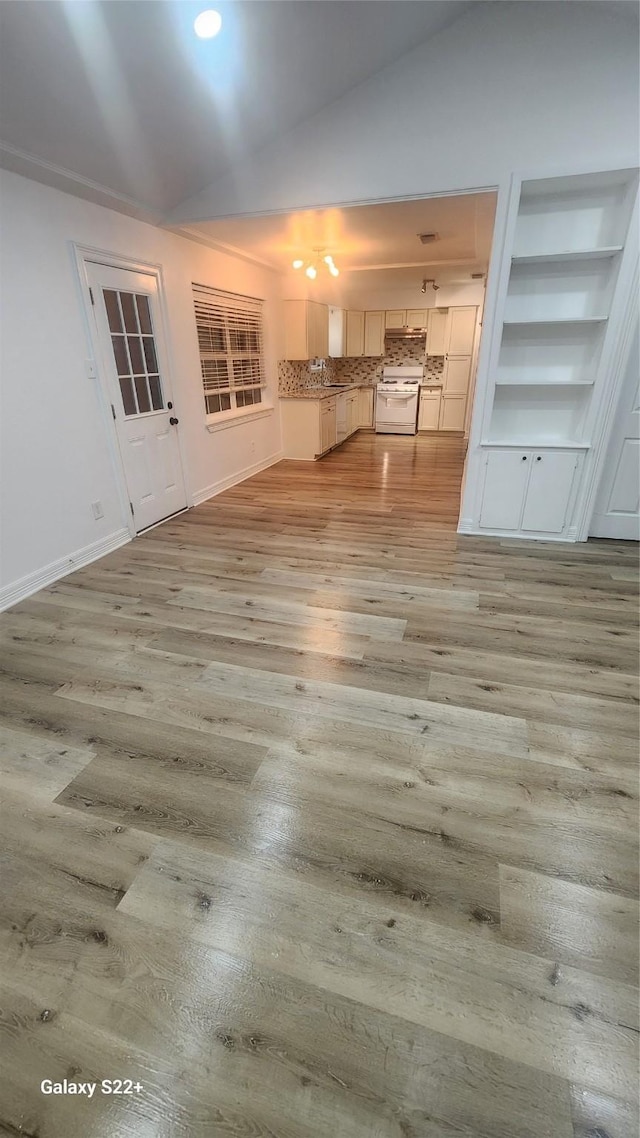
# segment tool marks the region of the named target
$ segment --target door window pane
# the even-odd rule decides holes
[[[164,403],[159,375],[149,375],[149,382],[152,404],[154,410],[159,410],[163,409]]]
[[[132,380],[128,377],[123,377],[119,380],[124,412],[126,416],[137,414],[137,408],[133,391]]]
[[[126,331],[132,333],[138,333],[138,328],[136,310],[134,303],[134,297],[131,293],[120,292],[120,298]]]
[[[108,318],[109,327],[112,332],[122,332],[122,325],[118,301],[117,292],[110,290],[103,290],[103,294]]]
[[[119,376],[130,375],[130,368],[125,343],[124,336],[112,336],[112,342],[117,372]]]
[[[145,295],[103,289],[111,337],[114,360],[119,380],[124,411],[127,416],[164,410],[165,405],[161,377],[159,373],[157,353],[152,328],[149,298]]]
[[[137,295],[136,297],[140,331],[144,334],[152,334],[152,329],[148,298],[144,295]]]
[[[146,369],[144,364],[140,341],[140,338],[136,336],[128,336],[127,338],[132,370],[134,374],[141,374],[145,373]]]
[[[158,372],[158,367],[154,342],[152,337],[146,337],[142,340],[147,370],[150,373],[154,373]]]
[[[142,413],[151,411],[151,405],[147,383],[146,376],[136,376],[134,380],[139,410]]]

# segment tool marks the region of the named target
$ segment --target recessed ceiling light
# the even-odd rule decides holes
[[[194,22],[194,29],[198,37],[204,39],[214,38],[221,30],[222,20],[220,13],[215,10],[205,10],[198,15]]]

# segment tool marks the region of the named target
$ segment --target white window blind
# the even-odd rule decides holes
[[[218,291],[194,284],[193,289],[196,321],[206,412],[211,415],[262,402],[262,389],[266,386],[263,351],[262,302],[250,298]]]

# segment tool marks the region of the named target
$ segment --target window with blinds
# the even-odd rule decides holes
[[[258,300],[194,285],[193,292],[206,414],[212,415],[261,403],[263,390],[266,385],[263,352],[262,303]]]

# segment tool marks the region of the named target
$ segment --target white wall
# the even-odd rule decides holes
[[[484,298],[484,282],[480,280],[457,284],[443,280],[442,274],[438,274],[438,280],[443,282],[436,293],[429,285],[426,293],[422,294],[419,288],[382,289],[374,290],[370,289],[358,290],[354,284],[344,297],[345,307],[368,310],[382,310],[415,308],[419,309],[439,307],[470,305],[482,306]]]
[[[96,380],[87,379],[85,361],[90,355],[71,241],[163,267],[175,402],[187,456],[187,490],[198,499],[214,492],[219,483],[240,478],[246,468],[269,461],[281,451],[278,405],[270,416],[211,434],[206,429],[190,283],[194,281],[265,299],[265,348],[270,391],[277,405],[277,361],[280,351],[280,280],[275,274],[151,226],[4,171],[0,175],[2,207],[0,340],[1,344],[1,537],[0,580],[6,600],[9,586],[47,578],[47,570],[96,542],[109,543],[125,526]],[[95,522],[89,504],[101,500],[105,518]]]
[[[478,4],[448,28],[317,114],[173,212],[172,218],[179,221],[334,204],[400,198],[499,185],[514,171],[622,167],[636,164],[638,149],[638,72],[637,25],[613,3],[526,2]]]

